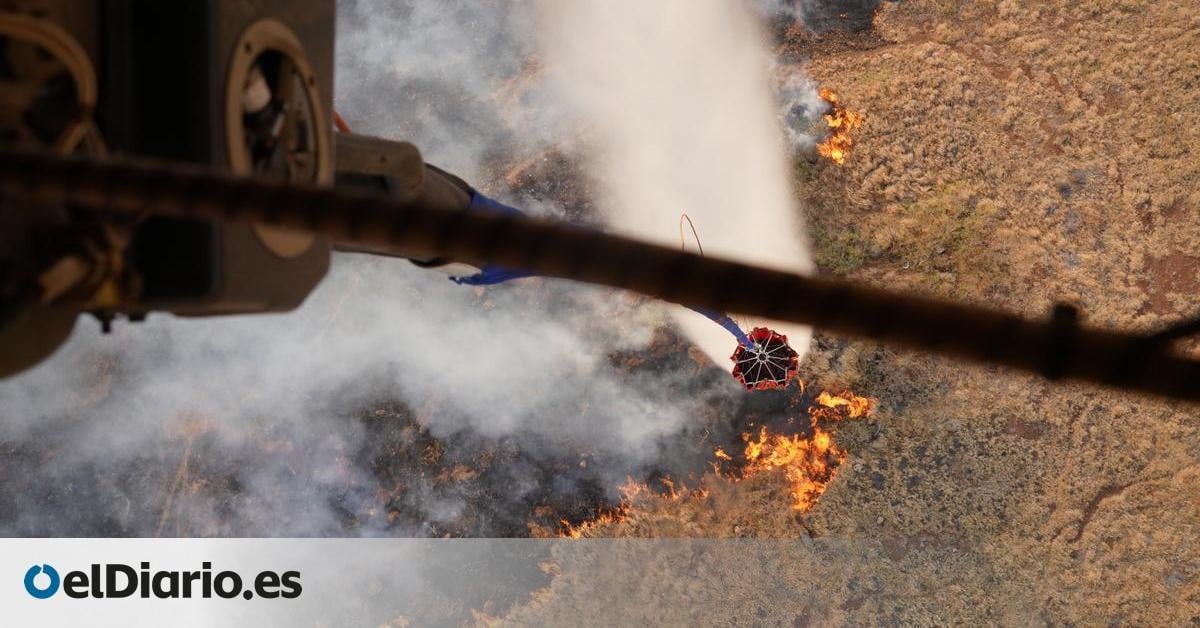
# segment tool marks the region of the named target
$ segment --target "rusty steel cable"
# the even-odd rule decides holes
[[[1036,321],[990,309],[901,294],[841,281],[761,268],[646,243],[560,223],[501,214],[430,210],[384,196],[242,178],[203,167],[132,160],[93,161],[36,153],[0,150],[0,193],[10,199],[79,205],[103,211],[143,212],[220,221],[251,221],[324,233],[337,241],[361,243],[401,257],[454,259],[482,267],[490,263],[546,275],[634,291],[666,301],[796,323],[974,361],[1042,374],[1046,378],[1085,381],[1182,400],[1200,401],[1200,361],[1175,354],[1160,337],[1081,327],[1074,307],[1058,306],[1048,321]]]

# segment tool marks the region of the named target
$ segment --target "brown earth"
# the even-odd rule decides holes
[[[623,622],[707,623],[721,625],[956,624],[1179,625],[1200,623],[1200,410],[1081,385],[1053,385],[1031,377],[819,334],[802,368],[805,378],[828,389],[844,386],[881,400],[873,419],[837,425],[837,441],[850,455],[816,508],[798,517],[791,513],[783,482],[769,475],[738,483],[709,476],[709,497],[636,502],[627,520],[592,531],[596,536],[800,538],[803,545],[780,544],[785,559],[747,567],[747,546],[717,542],[704,570],[659,545],[642,548],[663,557],[652,569],[605,567],[564,555],[551,588],[507,617],[515,623],[563,624],[614,615],[611,590],[620,594]],[[1149,329],[1200,311],[1200,14],[1191,0],[912,1],[882,4],[872,33],[790,43],[811,53],[810,73],[867,118],[846,166],[799,161],[795,185],[806,206],[821,271],[891,288],[920,291],[1044,316],[1058,300],[1079,304],[1091,325]]]

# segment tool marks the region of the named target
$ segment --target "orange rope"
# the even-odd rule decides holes
[[[681,214],[679,225],[681,248],[681,250],[687,251],[686,250],[685,236],[683,226],[685,220],[686,220],[692,232],[701,256],[704,256],[704,251],[694,224],[686,212]]]
[[[340,132],[346,134],[352,133],[351,128],[342,116],[334,109],[333,115],[335,128]]]

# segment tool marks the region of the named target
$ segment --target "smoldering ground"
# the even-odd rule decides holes
[[[755,0],[776,26],[786,28],[792,21],[796,21],[812,32],[821,33],[837,30],[848,32],[861,32],[871,28],[874,15],[882,0]]]
[[[537,279],[486,290],[465,289],[401,260],[339,255],[328,278],[299,311],[283,315],[184,320],[160,315],[102,336],[94,320],[81,319],[69,344],[51,360],[0,385],[0,531],[8,535],[522,535],[534,524],[579,521],[616,496],[614,488],[628,477],[686,477],[704,469],[714,446],[734,442],[747,416],[783,416],[790,401],[783,396],[745,395],[728,376],[725,362],[713,364],[691,348],[658,304],[596,288]],[[337,106],[361,131],[416,141],[429,160],[466,174],[492,194],[506,196],[500,166],[535,156],[580,131],[578,116],[554,108],[540,84],[517,90],[517,104],[497,107],[496,91],[530,68],[529,22],[507,4],[361,1],[340,3]],[[575,173],[555,186],[527,186],[520,204],[559,215],[581,185],[591,189],[583,156],[562,151],[538,178]]]

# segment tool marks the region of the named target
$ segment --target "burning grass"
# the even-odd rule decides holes
[[[858,419],[872,414],[877,403],[875,399],[858,396],[848,390],[835,395],[825,392],[819,393],[809,411],[809,431],[808,435],[771,433],[766,426],[761,426],[756,434],[743,434],[745,448],[742,455],[745,463],[740,472],[740,479],[763,473],[782,473],[788,481],[793,510],[803,512],[813,508],[846,457],[846,452],[837,447],[831,433],[823,429],[822,425],[846,419]],[[718,459],[723,451],[717,450]]]
[[[820,91],[820,96],[830,107],[830,111],[823,116],[830,130],[830,134],[826,140],[817,145],[817,150],[819,155],[830,160],[839,165],[844,164],[853,147],[855,142],[852,134],[864,123],[864,115],[845,108],[836,92],[823,87]]]
[[[662,492],[655,492],[648,483],[638,482],[630,478],[618,489],[622,498],[616,506],[602,509],[595,518],[574,525],[568,520],[561,520],[562,530],[558,536],[566,538],[582,538],[590,536],[604,536],[598,532],[609,525],[624,521],[638,502],[647,499],[657,499],[667,501],[680,501],[684,499],[702,501],[710,495],[708,490],[701,488],[691,489],[677,484],[668,478],[663,478],[658,481],[663,488]]]
[[[837,394],[823,392],[817,395],[808,409],[808,428],[805,432],[787,433],[763,425],[742,434],[743,448],[739,454],[731,455],[720,447],[714,448],[712,466],[714,474],[727,481],[738,482],[759,476],[779,474],[787,481],[791,511],[802,514],[814,507],[847,457],[846,452],[837,446],[833,433],[827,430],[828,425],[840,421],[870,417],[874,412],[878,400],[843,391]],[[620,487],[621,501],[615,506],[603,509],[592,519],[576,524],[563,520],[560,536],[570,538],[606,536],[610,534],[607,528],[624,523],[641,509],[653,508],[668,502],[702,502],[710,498],[710,491],[702,486],[691,490],[666,478],[658,480],[665,490],[654,490],[649,484],[630,480]]]

